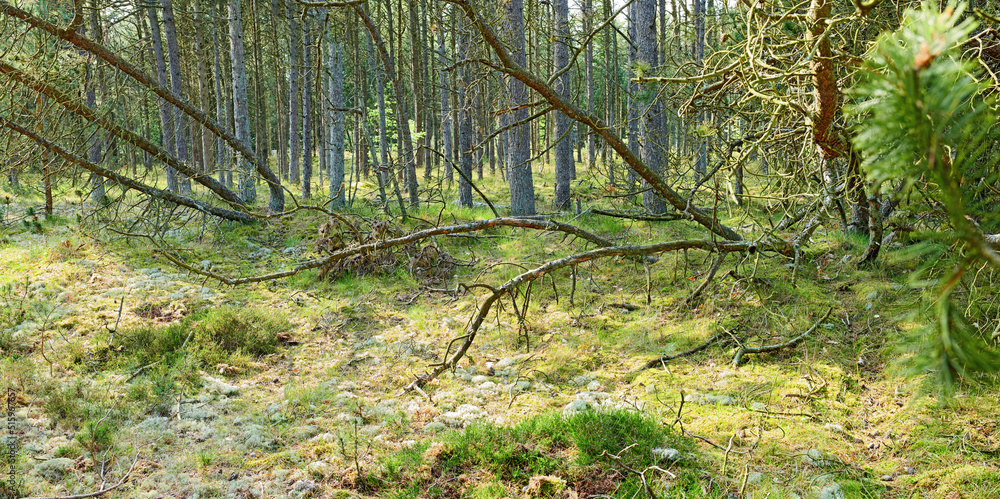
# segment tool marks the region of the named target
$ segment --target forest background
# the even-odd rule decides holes
[[[309,496],[637,496],[999,497],[996,381],[1000,335],[998,176],[995,127],[1000,45],[992,3],[658,0],[614,2],[425,0],[76,2],[0,0],[0,134],[2,258],[0,344],[17,445],[8,460],[26,473],[4,485],[10,494]]]

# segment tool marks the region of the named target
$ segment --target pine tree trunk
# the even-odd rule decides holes
[[[662,136],[664,128],[662,123],[663,117],[659,99],[650,96],[637,106],[639,111],[639,145],[640,157],[654,174],[659,175],[665,163],[662,148],[666,138]],[[637,0],[632,4],[635,27],[634,42],[637,48],[637,63],[650,68],[655,68],[659,65],[658,57],[656,21],[656,0]],[[644,182],[643,203],[646,209],[652,213],[663,213],[667,210],[665,203],[659,195]],[[648,91],[655,92],[651,87]]]
[[[574,165],[572,135],[572,129],[573,123],[568,116],[560,112],[555,112],[555,130],[552,138],[555,142],[554,152],[555,158],[555,192],[553,205],[556,210],[564,210],[570,208],[572,170]],[[567,67],[569,63],[569,43],[568,0],[553,0],[555,40],[554,45],[554,68],[556,72],[562,71],[561,75],[555,80],[555,91],[565,99],[570,100],[571,73]]]
[[[459,141],[460,167],[462,175],[459,181],[459,204],[468,207],[472,207],[472,195],[471,184],[468,179],[472,177],[473,154],[471,150],[472,128],[472,111],[473,105],[469,87],[471,83],[468,64],[460,67],[461,79],[458,85],[459,113],[458,123],[459,127]],[[469,27],[463,16],[460,21],[459,34],[459,60],[464,60],[468,57],[469,35]]]
[[[165,87],[169,85],[160,29],[155,7],[150,5],[147,9],[150,25],[150,32],[155,62],[157,78],[160,85]],[[169,103],[161,99],[159,105],[160,127],[163,148],[172,155],[176,156],[175,134],[173,124],[173,108]],[[166,166],[166,172],[167,190],[173,193],[178,193],[177,171],[172,167]]]
[[[302,86],[303,101],[301,111],[302,115],[303,149],[301,180],[302,197],[307,200],[311,195],[312,160],[314,151],[313,145],[312,102],[314,82],[313,77],[312,58],[314,50],[311,30],[312,16],[307,13],[303,21],[303,40],[302,53],[303,57]]]
[[[270,27],[273,47],[272,54],[272,62],[273,78],[277,87],[275,97],[276,123],[276,145],[278,169],[278,177],[288,181],[288,159],[288,120],[283,117],[288,115],[286,109],[288,96],[286,90],[287,86],[284,72],[279,64],[279,55],[281,48],[279,42],[277,20],[279,16],[278,0],[271,0],[271,20]]]
[[[221,61],[220,52],[220,41],[218,33],[217,22],[212,20],[212,27],[215,82],[216,118],[219,122],[228,124],[226,113],[226,99],[223,92],[222,82],[224,77]],[[227,150],[227,146],[221,137],[215,140],[216,156],[216,162],[218,170],[218,181],[230,189],[232,188],[231,177],[227,177],[227,172],[229,168]]]
[[[167,46],[167,55],[169,60],[170,76],[170,85],[171,91],[178,95],[183,95],[183,82],[181,78],[179,50],[172,6],[172,0],[162,0],[164,29]],[[188,161],[190,157],[188,150],[188,138],[187,116],[178,110],[172,113],[172,120],[175,133],[176,155],[177,159],[182,162]],[[191,181],[183,175],[178,174],[178,185],[180,194],[189,194],[191,190]]]
[[[85,82],[86,104],[92,109],[96,109],[96,88],[97,70],[94,65],[88,62],[85,72]],[[105,194],[104,177],[92,173],[91,178],[91,200],[95,207],[101,207],[104,200]],[[89,161],[99,165],[102,161],[102,143],[100,132],[92,134],[89,150]],[[99,9],[96,8],[96,1],[92,1],[92,8],[90,19],[91,30],[94,38],[98,40],[102,39],[100,32],[100,28],[98,16]],[[84,25],[80,24],[80,32],[85,34]]]
[[[344,185],[344,136],[345,136],[343,87],[343,69],[341,45],[331,40],[328,50],[329,54],[330,88],[329,99],[332,110],[332,124],[329,128],[331,158],[329,175],[330,183],[329,189],[333,207],[345,206],[346,192]]]
[[[200,104],[202,109],[208,109],[210,104],[210,95],[211,89],[205,62],[207,56],[204,52],[207,44],[206,36],[207,32],[204,25],[204,14],[198,16],[195,38],[195,54]],[[212,161],[212,134],[207,127],[198,125],[197,128],[200,132],[200,148],[203,173],[210,175],[214,168]],[[195,10],[200,11],[196,5]]]
[[[289,111],[290,161],[289,182],[293,185],[298,185],[300,181],[299,168],[299,160],[302,154],[300,146],[300,141],[302,126],[300,122],[302,105],[301,98],[301,72],[302,66],[300,57],[302,41],[302,34],[298,19],[298,12],[293,2],[287,2],[287,16],[289,20],[289,31],[290,35],[289,50],[290,77],[289,90]]]
[[[536,214],[532,173],[530,162],[531,133],[530,124],[523,123],[510,129],[508,149],[505,151],[511,200],[511,213],[516,216],[525,215],[532,215]],[[506,19],[506,35],[512,57],[515,63],[524,67],[526,63],[525,44],[525,32],[522,0],[511,0],[505,5]],[[527,95],[525,84],[514,78],[510,78],[508,88],[511,107],[516,110],[503,114],[508,124],[524,121],[530,116],[527,106],[521,108],[527,103]]]
[[[694,59],[696,66],[700,66],[704,58],[705,36],[705,0],[693,0],[693,14],[695,18],[695,38],[693,48]],[[698,133],[697,137],[698,153],[695,168],[695,181],[697,182],[702,176],[706,174],[708,159],[708,151],[707,138]],[[705,122],[707,117],[704,111],[695,112],[695,121],[694,126],[695,130],[699,132]]]
[[[442,149],[445,156],[444,167],[444,177],[449,186],[453,178],[452,167],[450,163],[451,158],[452,144],[452,125],[449,92],[449,84],[445,68],[448,66],[444,31],[440,32],[439,50],[440,68],[440,86],[442,137],[443,144]]]
[[[247,86],[245,71],[245,62],[240,0],[229,0],[229,18],[233,89],[233,97],[235,128],[235,137],[241,142],[249,146],[250,127],[248,115]],[[253,176],[254,170],[242,155],[237,155],[237,169],[239,182],[238,191],[245,203],[253,203],[256,199],[256,190]]]
[[[586,87],[587,99],[587,111],[592,114],[595,112],[594,107],[594,95],[593,40],[587,44],[585,54]],[[594,133],[587,133],[588,170],[593,171],[596,164],[596,142]],[[583,9],[584,31],[585,35],[588,35],[592,29],[592,23],[593,11],[592,0],[585,0]]]

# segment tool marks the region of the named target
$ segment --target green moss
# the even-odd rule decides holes
[[[957,493],[964,497],[973,497],[985,499],[993,499],[1000,498],[1000,471],[992,467],[970,464],[928,472],[918,478],[917,486],[930,491],[930,495],[935,499],[943,499]]]

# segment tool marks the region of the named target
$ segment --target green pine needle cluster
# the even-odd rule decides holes
[[[953,230],[945,237],[966,250],[959,267],[942,279],[936,303],[932,310],[934,318],[909,347],[914,354],[906,357],[913,371],[932,374],[929,378],[944,395],[951,395],[958,383],[976,373],[996,372],[1000,366],[999,358],[953,302],[952,291],[961,278],[964,269],[984,260],[997,266],[976,225],[967,217],[963,187],[967,171],[987,160],[992,168],[998,160],[990,158],[987,150],[997,138],[995,101],[988,92],[989,86],[975,78],[975,64],[962,59],[961,47],[976,27],[973,17],[963,18],[964,4],[951,4],[941,12],[935,4],[925,2],[921,10],[908,10],[903,24],[896,32],[883,34],[875,45],[865,79],[853,93],[859,102],[847,110],[857,121],[854,146],[862,155],[868,176],[877,189],[890,180],[905,183],[907,188],[919,182],[925,191],[944,207]]]

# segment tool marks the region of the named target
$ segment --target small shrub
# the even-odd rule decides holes
[[[114,446],[114,437],[116,430],[113,424],[106,419],[91,420],[86,422],[80,432],[76,434],[76,439],[84,449],[93,456],[95,456]]]
[[[554,451],[563,448],[569,444],[568,434],[564,428],[565,419],[558,412],[530,418],[513,427],[498,427],[488,423],[476,423],[468,426],[464,432],[452,434],[448,452],[444,460],[447,468],[460,469],[472,466],[484,466],[503,480],[521,479],[540,474],[554,474],[564,467],[563,459],[556,456]]]
[[[689,450],[690,443],[656,420],[640,412],[627,410],[613,410],[611,411],[586,411],[570,417],[567,422],[574,446],[580,451],[579,460],[581,465],[585,465],[601,460],[604,450],[613,455],[620,455],[624,462],[635,468],[641,468],[655,463],[656,459],[652,452],[654,448],[668,447],[683,451]],[[621,452],[632,445],[628,452]]]
[[[207,451],[199,451],[197,454],[197,460],[199,468],[206,468],[212,464],[214,459],[211,453]]]
[[[134,367],[140,367],[156,362],[165,362],[170,363],[179,353],[190,332],[190,325],[186,320],[165,326],[159,326],[151,324],[144,324],[134,329],[122,332],[119,336],[121,342],[120,347],[120,354],[134,359]]]
[[[81,455],[81,449],[75,445],[67,445],[58,447],[55,452],[54,457],[59,458],[75,458]]]
[[[428,442],[421,442],[412,446],[401,449],[393,453],[388,454],[380,458],[379,461],[383,471],[383,478],[386,482],[393,483],[400,483],[403,479],[407,477],[408,472],[418,469],[424,462],[423,455],[429,446]]]
[[[51,423],[53,427],[61,421],[80,421],[84,417],[86,410],[84,405],[85,397],[83,383],[79,382],[65,385],[61,387],[51,387],[46,390],[45,399],[43,406],[45,410],[51,417]]]
[[[215,344],[228,353],[243,352],[258,357],[277,352],[277,334],[290,330],[292,325],[287,319],[270,311],[258,307],[240,308],[225,306],[211,312],[196,328],[196,338],[199,344]]]

